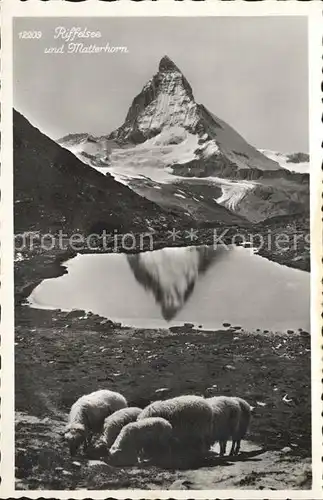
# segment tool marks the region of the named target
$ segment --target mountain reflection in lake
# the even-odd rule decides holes
[[[104,316],[128,326],[143,327],[166,327],[190,322],[208,329],[220,328],[224,321],[250,329],[282,330],[302,328],[309,331],[310,303],[310,274],[282,266],[252,254],[250,250],[239,247],[224,248],[200,247],[169,248],[132,255],[120,254],[103,254],[79,255],[66,263],[68,274],[54,279],[45,280],[35,288],[29,299],[30,306],[39,308],[82,309]]]
[[[220,247],[216,249],[202,245],[201,247],[175,248],[167,248],[153,252],[147,252],[128,256],[128,261],[136,279],[144,288],[152,291],[155,297],[156,301],[160,304],[163,317],[167,320],[172,320],[193,292],[196,281],[209,267],[215,260],[220,258],[226,250]]]

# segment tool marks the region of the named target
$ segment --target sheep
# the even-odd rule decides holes
[[[104,449],[105,450],[109,450],[124,426],[131,422],[136,421],[138,416],[142,410],[141,408],[133,407],[127,407],[119,410],[115,412],[111,415],[105,418],[104,422],[102,435],[100,437],[95,446],[96,450]]]
[[[151,458],[161,455],[166,451],[169,451],[172,437],[172,425],[165,419],[158,417],[141,419],[124,426],[110,449],[110,459],[113,464],[117,464],[127,465],[132,464],[142,457],[147,455]]]
[[[75,455],[79,447],[83,442],[85,452],[95,432],[100,432],[102,428],[105,418],[119,409],[127,407],[127,401],[121,394],[108,390],[99,390],[80,397],[72,406],[69,415],[67,425],[64,432],[64,440],[68,442],[71,456]]]
[[[173,427],[174,433],[173,445],[177,445],[181,447],[189,448],[197,454],[204,454],[210,447],[212,435],[212,422],[213,414],[212,409],[208,402],[202,397],[190,395],[185,395],[162,401],[156,401],[147,406],[138,417],[138,420],[153,417],[162,417],[169,421]]]
[[[226,451],[226,444],[229,439],[237,433],[240,420],[241,410],[238,402],[229,397],[223,396],[215,396],[207,399],[212,408],[213,415],[212,428],[212,444],[217,441],[219,441],[220,447],[220,456],[224,455]]]
[[[232,445],[230,455],[239,454],[241,438],[245,435],[249,425],[251,408],[248,403],[240,398],[223,396],[217,396],[206,399],[211,405],[213,412],[213,424],[212,437],[213,443],[219,440],[220,448],[220,455],[223,456],[226,452],[226,445],[228,440],[232,438]]]
[[[239,425],[237,431],[233,436],[233,439],[231,453],[232,454],[238,455],[242,438],[244,438],[248,430],[250,423],[253,407],[247,403],[243,398],[236,397],[231,398],[239,403],[241,411]]]

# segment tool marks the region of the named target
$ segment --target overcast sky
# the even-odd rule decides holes
[[[304,17],[165,18],[72,18],[16,18],[14,26],[14,107],[51,138],[58,138],[68,133],[87,132],[100,135],[108,133],[123,123],[130,104],[146,82],[157,70],[162,55],[168,55],[181,70],[191,84],[196,101],[203,104],[212,112],[230,124],[254,146],[286,152],[297,151],[308,151],[308,96],[307,21]],[[77,26],[102,33],[102,37],[95,40],[96,45],[126,46],[129,53],[109,54],[45,54],[45,47],[62,45],[63,40],[54,40],[54,29],[58,26],[70,27]],[[18,39],[17,33],[23,30],[41,30],[43,35],[39,40]],[[88,44],[88,40],[78,40]]]

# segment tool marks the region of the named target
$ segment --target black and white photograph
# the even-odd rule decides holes
[[[177,16],[59,16],[19,16],[12,19],[12,117],[14,269],[14,490],[27,497],[29,492],[60,492],[70,499],[75,491],[92,498],[93,492],[123,491],[127,499],[133,491],[166,492],[173,498],[192,498],[192,491],[217,491],[257,492],[271,498],[271,491],[313,495],[313,382],[311,362],[313,347],[313,308],[311,179],[314,169],[310,152],[310,23],[307,15],[266,15],[188,16]]]

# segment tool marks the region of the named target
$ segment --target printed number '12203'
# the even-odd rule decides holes
[[[42,32],[40,31],[23,31],[18,33],[20,34],[18,35],[20,39],[40,39],[42,36]]]

